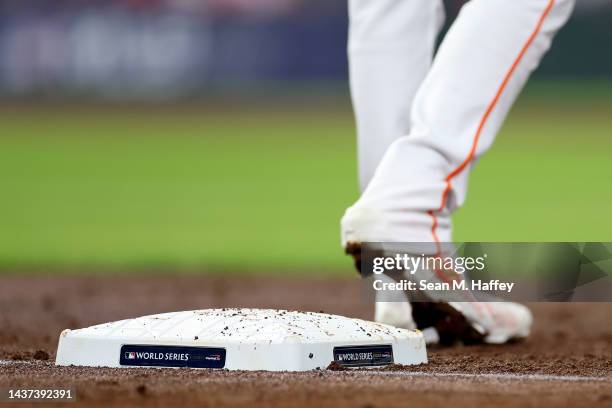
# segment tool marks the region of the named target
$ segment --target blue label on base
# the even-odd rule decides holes
[[[222,348],[202,347],[166,346],[140,345],[122,345],[120,352],[120,365],[133,366],[162,367],[210,368],[222,368],[225,366],[226,350]]]
[[[334,361],[341,365],[349,367],[378,366],[386,365],[394,363],[392,345],[369,345],[367,346],[354,346],[334,347],[333,353],[334,355]]]

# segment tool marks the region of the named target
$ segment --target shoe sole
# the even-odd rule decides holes
[[[460,342],[466,345],[479,344],[483,343],[487,333],[482,333],[475,329],[467,320],[463,314],[458,311],[449,304],[445,302],[427,301],[420,301],[418,302],[411,302],[413,319],[419,330],[423,330],[427,328],[435,328],[438,333],[440,345],[450,346]],[[362,245],[358,243],[348,243],[345,248],[345,253],[349,255],[353,258],[356,269],[361,274]],[[420,298],[427,298],[426,294],[419,292]]]

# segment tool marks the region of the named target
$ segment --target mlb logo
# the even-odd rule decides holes
[[[125,354],[125,358],[128,359],[136,359],[136,355],[135,352],[126,352]]]

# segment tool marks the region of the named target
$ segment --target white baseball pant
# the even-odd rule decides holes
[[[554,36],[567,20],[573,8],[573,0],[472,0],[464,5],[434,56],[435,43],[444,19],[442,0],[349,0],[350,27],[349,40],[350,84],[357,125],[361,198],[348,210],[343,219],[343,240],[395,242],[451,242],[451,213],[465,202],[469,171],[478,157],[488,150],[517,96],[549,47]]]

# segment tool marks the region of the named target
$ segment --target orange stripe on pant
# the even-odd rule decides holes
[[[462,172],[472,160],[474,158],[480,136],[485,125],[490,115],[497,104],[513,73],[539,32],[547,16],[555,3],[555,0],[550,0],[542,13],[535,28],[525,43],[506,74],[494,97],[488,106],[481,120],[474,136],[472,145],[469,153],[465,160],[457,167],[449,173],[445,179],[446,185],[442,195],[442,201],[438,209],[427,211],[432,218],[432,228],[431,228],[433,239],[437,246],[438,254],[440,251],[440,241],[436,232],[438,224],[436,214],[442,211],[446,205],[448,197],[452,188],[451,180]]]

